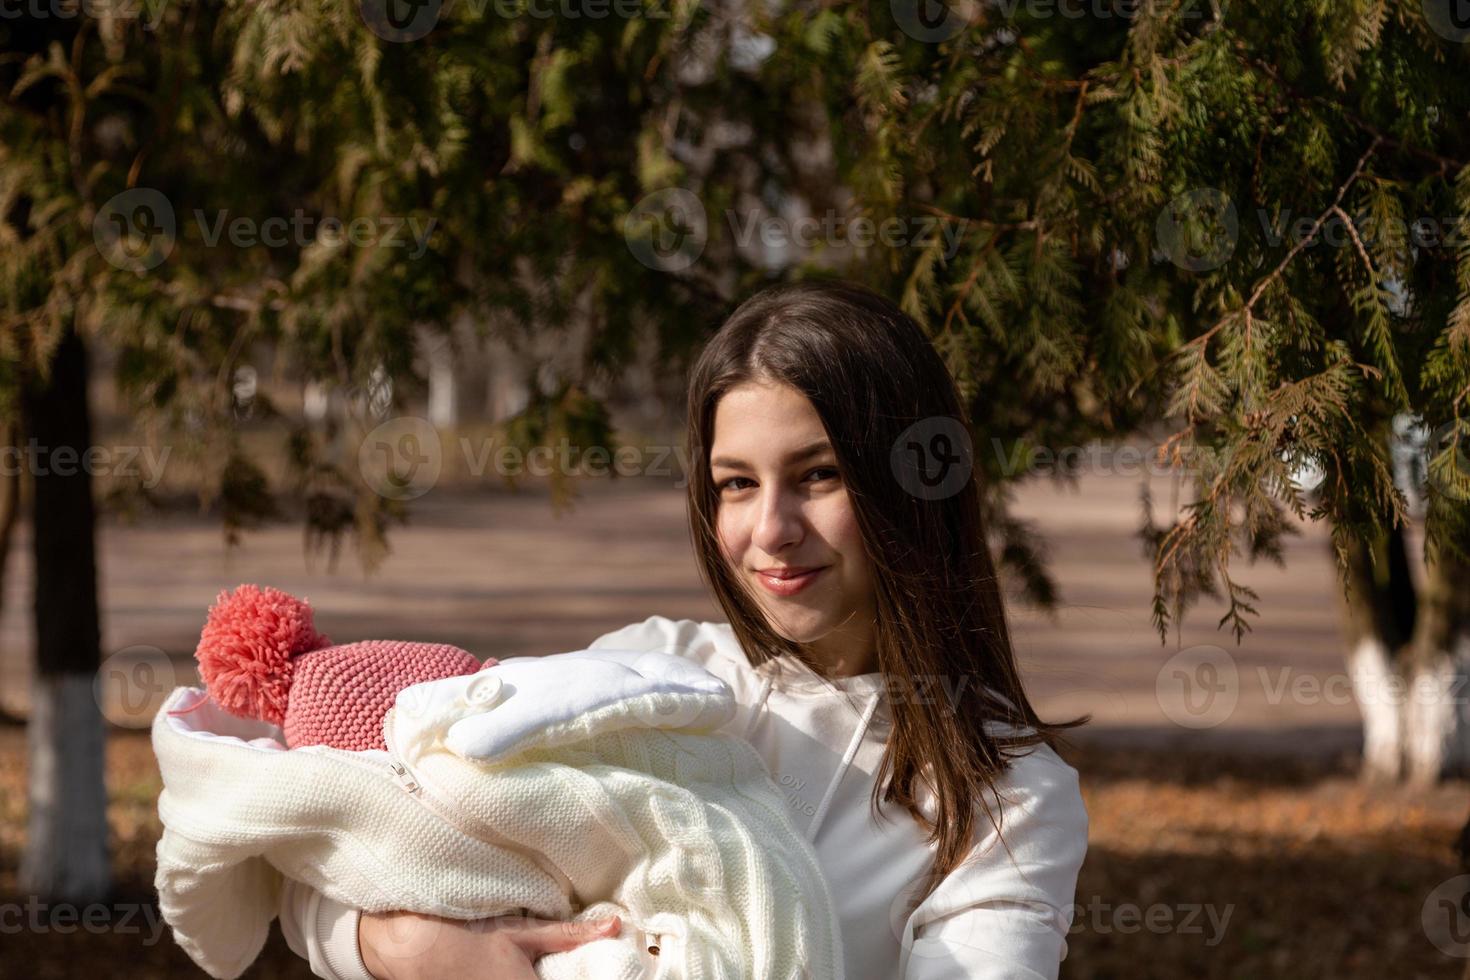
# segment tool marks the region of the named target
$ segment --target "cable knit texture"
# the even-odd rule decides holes
[[[416,685],[401,692],[384,725],[388,751],[349,752],[321,746],[283,751],[278,728],[226,714],[200,688],[174,690],[154,721],[152,736],[165,786],[158,805],[163,824],[156,880],[162,914],[191,958],[215,978],[236,978],[257,956],[276,910],[282,875],[301,880],[340,902],[372,912],[403,908],[462,920],[517,911],[551,919],[623,918],[622,934],[538,959],[535,971],[544,980],[795,980],[843,980],[841,940],[833,903],[814,852],[795,827],[763,761],[749,742],[716,731],[736,708],[725,682],[682,659],[658,654],[597,650],[540,658],[512,658],[480,673]]]

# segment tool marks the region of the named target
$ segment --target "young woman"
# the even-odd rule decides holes
[[[697,559],[728,624],[651,617],[594,640],[592,647],[663,650],[692,658],[730,684],[741,709],[728,729],[755,744],[817,854],[836,904],[843,936],[846,980],[930,980],[1055,978],[1064,957],[1077,875],[1086,851],[1087,819],[1075,771],[1051,747],[1063,727],[1041,722],[1026,698],[1011,648],[1001,594],[986,543],[976,479],[950,437],[967,417],[947,370],[918,325],[884,298],[848,283],[820,281],[766,288],[739,307],[711,340],[693,371],[689,388],[689,509]],[[510,917],[468,925],[406,913],[370,915],[339,906],[300,883],[287,882],[280,917],[289,943],[320,977],[387,980],[474,975],[503,980],[533,980],[535,958],[599,937],[586,926]]]

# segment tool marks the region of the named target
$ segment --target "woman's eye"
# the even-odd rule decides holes
[[[840,477],[839,471],[834,467],[819,467],[808,472],[807,477],[815,476],[819,479],[836,478]],[[720,482],[716,485],[717,492],[723,492],[726,488],[741,489],[732,485],[742,481],[751,482],[747,477],[735,476]]]

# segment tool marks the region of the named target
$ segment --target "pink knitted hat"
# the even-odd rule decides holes
[[[401,689],[424,681],[473,673],[499,662],[490,657],[483,665],[472,653],[451,645],[374,639],[333,647],[328,637],[315,631],[310,604],[274,588],[243,584],[232,593],[222,590],[209,612],[196,653],[200,674],[213,700],[230,713],[282,726],[288,746],[323,745],[351,751],[386,748],[382,721]]]

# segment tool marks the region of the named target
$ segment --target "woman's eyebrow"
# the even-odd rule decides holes
[[[810,444],[794,451],[786,456],[785,462],[790,463],[797,462],[831,450],[831,445],[829,441],[824,439]],[[711,459],[711,466],[722,466],[732,468],[748,468],[748,464],[742,460],[728,456],[719,456]]]

